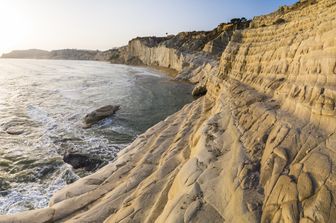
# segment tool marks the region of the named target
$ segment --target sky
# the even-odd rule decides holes
[[[255,16],[270,13],[282,5],[290,5],[298,1],[296,0],[171,0],[0,0],[0,54],[17,49],[30,49],[34,48],[48,50],[69,48],[103,50],[124,45],[131,39],[138,36],[163,36],[167,33],[174,34],[182,31],[211,30],[221,23],[226,22],[235,17],[253,18]]]

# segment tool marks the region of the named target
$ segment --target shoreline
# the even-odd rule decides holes
[[[0,57],[0,61],[1,59],[6,60],[47,60],[66,61],[86,61],[99,62],[103,62],[118,65],[123,65],[130,66],[148,68],[146,69],[157,71],[170,77],[175,79],[176,77],[179,73],[177,70],[171,68],[167,68],[162,66],[150,65],[139,65],[123,63],[114,63],[108,60],[93,60],[87,59],[89,60],[81,59],[60,59],[40,58],[4,58]],[[183,81],[185,80],[180,80]]]
[[[150,69],[148,70],[152,70],[157,71],[170,77],[174,79],[174,81],[176,77],[179,73],[178,71],[173,69],[159,66],[149,65],[150,66],[144,65],[140,65],[140,67],[144,67]]]

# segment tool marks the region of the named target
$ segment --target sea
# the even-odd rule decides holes
[[[10,214],[38,208],[46,207],[50,198],[54,192],[82,177],[92,173],[81,169],[76,170],[68,164],[63,162],[63,154],[68,151],[96,157],[105,161],[105,163],[113,162],[119,152],[150,127],[174,113],[193,100],[191,93],[193,86],[188,83],[174,80],[170,77],[157,71],[147,68],[122,65],[116,65],[105,62],[89,61],[9,59],[0,59],[0,214]],[[120,105],[120,110],[114,115],[99,122],[88,129],[82,129],[82,118],[88,113],[104,105]]]

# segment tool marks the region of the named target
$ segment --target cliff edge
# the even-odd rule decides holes
[[[140,136],[129,146],[120,152],[117,159],[94,174],[79,180],[54,194],[47,208],[9,216],[0,216],[0,222],[195,222],[298,222],[303,223],[324,222],[335,223],[336,215],[336,104],[336,2],[332,0],[301,1],[293,6],[279,8],[278,12],[254,18],[247,27],[224,28],[213,35],[209,33],[187,33],[161,38],[138,38],[130,41],[129,45],[116,53],[114,59],[119,62],[162,66],[177,70],[180,78],[188,79],[207,88],[207,93],[170,117],[154,126]]]

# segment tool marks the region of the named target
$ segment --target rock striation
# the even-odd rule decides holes
[[[207,75],[203,74],[216,65],[221,54],[229,42],[234,32],[248,27],[250,22],[246,20],[242,21],[239,20],[235,23],[223,23],[211,31],[205,31],[183,32],[165,37],[139,37],[129,41],[128,47],[119,48],[119,57],[115,57],[111,62],[124,63],[134,65],[142,65],[169,68],[178,72],[177,78],[188,80],[195,83],[199,82],[199,78],[203,78]]]
[[[336,2],[332,0],[299,1],[292,6],[284,7],[271,14],[254,18],[249,27],[235,28],[229,32],[225,29],[209,39],[210,33],[183,33],[173,37],[157,38],[138,38],[131,41],[127,47],[120,50],[118,60],[167,67],[178,70],[179,76],[206,87],[207,93],[165,120],[157,124],[141,135],[129,146],[120,152],[116,160],[90,176],[81,179],[54,194],[48,208],[0,217],[0,222],[172,222],[298,222],[336,222],[336,157],[335,153],[336,147]]]

